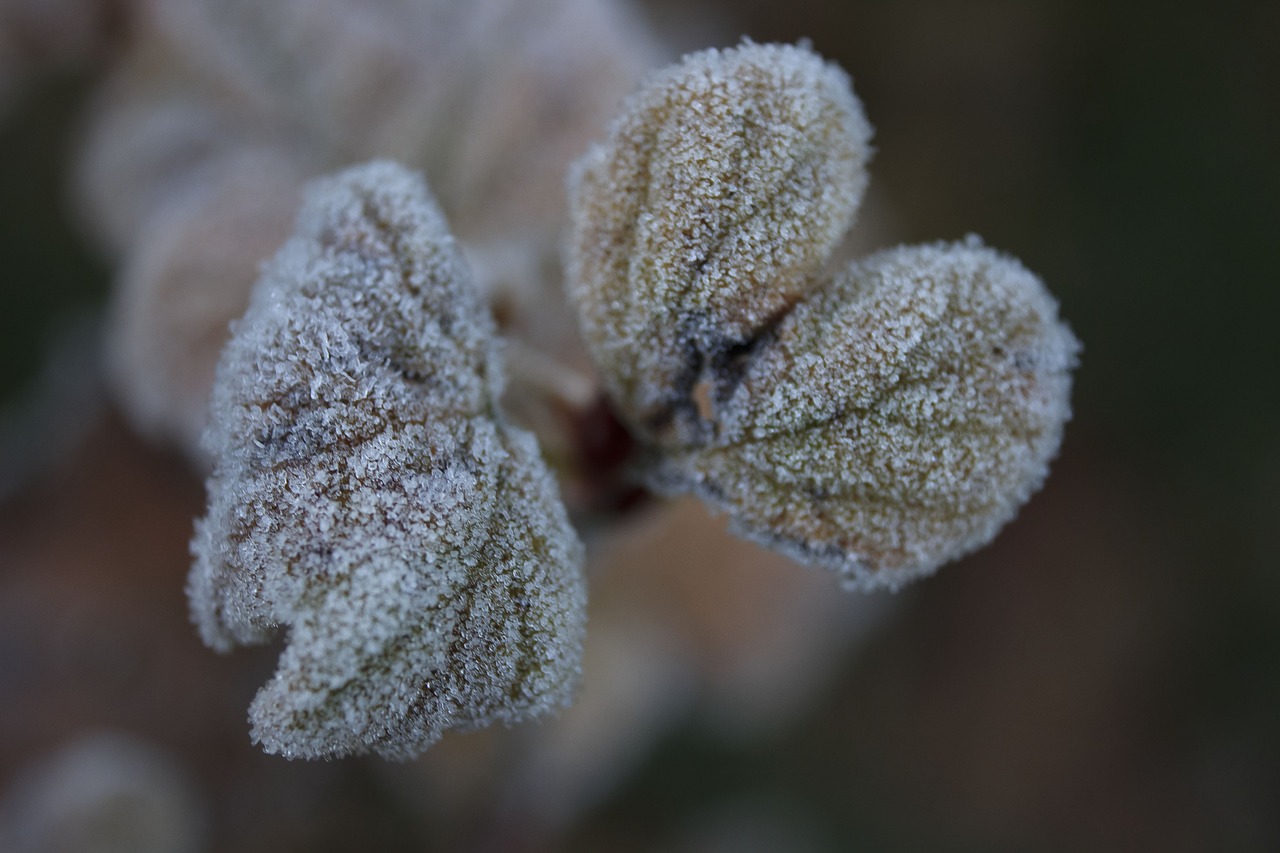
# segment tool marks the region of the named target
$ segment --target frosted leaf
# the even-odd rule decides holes
[[[282,625],[290,636],[274,678],[256,696],[250,712],[254,738],[269,751],[292,757],[338,756],[372,750],[393,759],[415,756],[451,728],[464,729],[539,715],[566,703],[578,676],[585,607],[580,548],[532,436],[509,425],[496,406],[501,382],[492,326],[438,210],[420,179],[391,162],[360,166],[309,187],[293,237],[265,269],[219,363],[205,445],[215,460],[207,516],[197,524],[189,589],[195,620],[205,641],[217,649],[266,640]]]
[[[1042,483],[1069,414],[1070,373],[1079,345],[1057,315],[1057,305],[1038,279],[1015,260],[992,251],[973,239],[965,243],[895,248],[854,264],[796,308],[739,362],[714,375],[713,440],[669,457],[657,478],[669,490],[691,490],[728,511],[739,531],[803,560],[836,569],[854,587],[898,586],[988,542]]]
[[[648,450],[650,484],[669,493],[690,491],[728,512],[737,530],[801,560],[833,568],[853,587],[897,586],[987,542],[1042,482],[1069,414],[1070,373],[1078,347],[1041,282],[1018,263],[970,241],[885,251],[832,275],[833,258],[862,193],[871,131],[843,73],[803,48],[747,44],[733,50],[697,53],[654,77],[626,106],[606,142],[585,154],[570,190],[575,228],[569,247],[572,289],[586,340],[623,419]]]
[[[817,284],[823,263],[851,226],[865,185],[871,131],[842,71],[801,47],[746,43],[734,49],[698,52],[651,77],[625,105],[606,142],[593,148],[579,163],[571,184],[570,280],[585,339],[624,418],[646,437],[661,442],[690,439],[693,416],[689,391],[703,368],[752,338],[757,330],[785,312]]]

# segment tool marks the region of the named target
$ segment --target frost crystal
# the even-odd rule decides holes
[[[585,155],[573,186],[572,289],[588,343],[627,424],[651,448],[653,485],[666,492],[692,491],[730,514],[736,530],[809,563],[828,566],[854,587],[897,586],[989,541],[1043,481],[1069,414],[1070,371],[1079,348],[1041,282],[1017,262],[970,241],[883,251],[832,275],[829,261],[861,198],[870,131],[844,74],[802,48],[746,44],[732,50],[697,53],[652,79],[627,105],[606,143]]]
[[[702,51],[655,75],[627,102],[606,143],[593,148],[578,165],[570,190],[574,225],[570,248],[571,292],[579,308],[584,337],[623,416],[649,438],[688,437],[690,390],[704,366],[725,357],[813,289],[824,261],[851,227],[865,184],[871,132],[844,72],[801,47],[746,44],[735,49]]]
[[[496,406],[502,385],[492,326],[443,221],[422,180],[392,163],[374,162],[312,185],[305,197],[294,235],[265,269],[218,365],[205,446],[215,460],[207,516],[197,523],[189,590],[195,620],[206,643],[218,649],[266,640],[282,625],[290,637],[274,676],[249,709],[254,737],[266,750],[290,757],[326,757],[373,751],[392,758],[414,757],[447,730],[529,718],[566,704],[579,674],[585,600],[580,547],[532,436],[508,424]]]

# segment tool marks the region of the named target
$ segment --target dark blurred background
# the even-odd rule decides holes
[[[991,547],[898,594],[894,612],[797,723],[761,739],[727,741],[693,719],[674,728],[623,785],[555,843],[571,849],[1020,850],[1280,850],[1280,567],[1272,550],[1280,524],[1280,333],[1276,271],[1280,213],[1280,3],[1183,4],[1080,2],[707,2],[650,1],[647,11],[677,47],[802,38],[849,70],[877,134],[866,216],[889,243],[957,239],[970,232],[1018,257],[1045,279],[1084,348],[1066,441],[1046,487]],[[249,696],[271,665],[213,658],[197,645],[155,648],[154,639],[186,632],[182,585],[190,520],[202,503],[200,482],[176,459],[145,447],[105,408],[86,404],[84,433],[64,461],[11,489],[0,504],[0,781],[90,721],[147,732],[190,753],[193,774],[215,773],[232,742],[190,733],[215,716],[235,736],[244,705],[222,709],[215,691],[233,681]],[[73,139],[94,70],[81,66],[48,70],[28,80],[0,119],[0,251],[5,277],[0,313],[0,400],[13,424],[39,394],[41,370],[104,304],[111,273],[81,237],[65,192]],[[349,840],[406,844],[380,806],[347,796],[345,830],[316,840],[282,835],[281,848],[339,849]],[[317,777],[262,757],[261,771],[302,787],[338,784],[329,766]],[[88,651],[67,639],[91,623],[104,639]],[[179,697],[165,683],[190,671],[215,673],[187,681]],[[342,790],[375,793],[343,776]]]

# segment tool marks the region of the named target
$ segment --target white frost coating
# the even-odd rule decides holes
[[[720,389],[714,438],[695,450],[669,457],[660,476],[667,489],[694,491],[730,513],[738,531],[804,561],[834,568],[852,587],[895,587],[987,543],[1043,482],[1069,416],[1070,374],[1079,346],[1057,315],[1057,305],[1037,277],[1016,261],[987,248],[973,238],[966,243],[890,248],[851,266],[828,287],[801,303]]]
[[[577,166],[571,184],[570,292],[578,308],[584,337],[624,417],[647,438],[660,442],[687,440],[688,392],[701,368],[742,343],[814,287],[823,263],[851,227],[865,187],[871,132],[845,72],[802,47],[745,43],[737,48],[697,52],[652,76],[626,103],[606,142],[590,150]]]
[[[582,551],[532,436],[509,425],[496,407],[501,385],[492,321],[479,301],[441,215],[420,178],[392,163],[375,161],[313,184],[305,196],[294,235],[266,268],[219,362],[205,444],[214,461],[207,516],[197,523],[189,588],[193,615],[205,642],[217,649],[264,641],[283,625],[290,635],[277,672],[250,706],[253,737],[268,751],[291,757],[330,757],[372,751],[393,758],[412,758],[449,730],[537,716],[567,703],[579,674],[585,609]]]
[[[987,542],[1042,483],[1069,415],[1070,374],[1079,348],[1042,283],[1016,261],[970,241],[883,251],[832,276],[827,266],[862,197],[870,132],[845,74],[803,48],[745,43],[734,50],[699,52],[655,76],[626,105],[607,142],[586,153],[571,187],[574,221],[569,267],[583,332],[621,416],[650,452],[652,485],[665,492],[693,492],[729,514],[737,531],[802,560],[832,568],[852,587],[895,587]]]

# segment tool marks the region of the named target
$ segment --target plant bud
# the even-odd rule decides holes
[[[851,587],[895,587],[989,541],[1043,481],[1069,415],[1070,374],[1079,347],[1040,281],[1016,261],[986,248],[978,241],[885,250],[833,276],[827,269],[860,199],[871,131],[843,73],[803,48],[746,44],[732,50],[699,52],[654,77],[625,107],[606,144],[587,152],[571,188],[575,218],[569,268],[584,335],[622,419],[648,449],[650,485],[667,493],[691,491],[729,514],[737,531],[801,560],[835,569]]]

